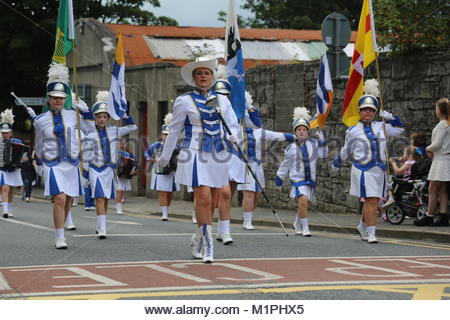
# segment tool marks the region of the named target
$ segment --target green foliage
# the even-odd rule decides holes
[[[328,0],[247,0],[241,7],[247,9],[255,15],[245,20],[245,25],[254,28],[270,28],[293,29],[320,29],[323,19],[332,12],[339,12],[346,16],[349,20],[353,29],[357,28],[359,17],[362,5],[362,0],[336,0],[332,1]]]
[[[444,48],[450,46],[450,29],[449,12],[450,6],[448,0],[378,0],[374,2],[374,12],[378,44],[382,47],[386,47],[395,52],[409,52],[424,48]]]

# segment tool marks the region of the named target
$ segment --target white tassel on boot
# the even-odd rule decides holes
[[[201,229],[201,234],[203,249],[203,262],[206,263],[211,263],[214,261],[213,254],[213,245],[212,230],[212,226],[210,225],[204,224],[200,227]]]

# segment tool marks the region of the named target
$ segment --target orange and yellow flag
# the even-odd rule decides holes
[[[346,126],[355,126],[360,118],[358,107],[358,100],[363,94],[364,69],[372,63],[375,59],[378,51],[376,42],[374,22],[371,0],[364,0],[358,28],[357,37],[349,73],[349,77],[346,89],[342,114],[342,120]]]

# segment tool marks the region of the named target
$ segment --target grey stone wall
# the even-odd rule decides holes
[[[403,138],[390,141],[390,155],[399,156],[408,138],[413,131],[424,131],[430,138],[432,130],[438,121],[435,115],[435,103],[439,98],[448,96],[450,89],[450,53],[446,51],[429,51],[406,56],[398,56],[380,57],[379,61],[384,104],[385,108],[400,116],[406,128]],[[256,106],[260,108],[266,129],[291,133],[292,111],[297,106],[305,106],[315,113],[315,93],[319,61],[294,64],[259,67],[248,70],[246,74],[247,88],[253,96]],[[345,168],[336,173],[329,173],[329,164],[337,152],[340,143],[344,138],[346,127],[341,121],[341,113],[347,80],[333,80],[334,96],[332,111],[325,128],[325,134],[334,140],[329,146],[329,158],[325,161],[319,161],[318,170],[318,186],[316,190],[317,202],[313,205],[319,210],[329,212],[343,212],[356,211],[358,200],[348,194],[350,184],[349,175],[350,163],[346,163]],[[283,150],[286,144],[280,143],[270,152],[266,152],[265,163],[266,191],[275,207],[296,210],[296,202],[289,197],[290,186],[285,182],[282,192],[275,190],[273,180],[283,156]],[[367,69],[367,78],[376,76],[375,62]],[[259,205],[265,206],[263,199]]]

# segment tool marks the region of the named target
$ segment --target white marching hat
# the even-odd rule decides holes
[[[109,91],[98,91],[97,95],[96,96],[96,101],[92,108],[92,111],[94,115],[103,112],[107,113],[109,116],[109,113],[107,109],[107,105],[109,97]]]
[[[292,125],[294,132],[297,127],[301,125],[305,126],[309,131],[310,127],[310,122],[311,116],[309,110],[304,107],[296,107],[294,110],[293,119],[293,123]]]
[[[378,108],[378,100],[379,94],[378,81],[374,79],[369,79],[365,81],[364,86],[364,95],[360,97],[360,98],[358,102],[359,109],[366,108],[371,108],[376,112]]]
[[[204,57],[199,57],[193,62],[188,63],[181,68],[181,76],[184,81],[189,85],[195,87],[196,87],[196,85],[193,78],[193,71],[198,68],[206,68],[212,71],[213,73],[213,78],[212,85],[215,81],[216,77],[217,64],[217,60],[216,58]]]
[[[164,119],[164,124],[162,125],[161,132],[163,134],[169,134],[169,126],[172,121],[172,113],[167,113]]]
[[[12,129],[14,121],[14,115],[12,111],[12,109],[5,109],[0,115],[0,132],[4,133],[13,131],[12,130]]]
[[[52,64],[49,69],[48,74],[48,79],[46,89],[48,96],[57,97],[61,97],[66,98],[68,93],[70,92],[68,85],[69,79],[69,71],[67,67],[61,64]]]

